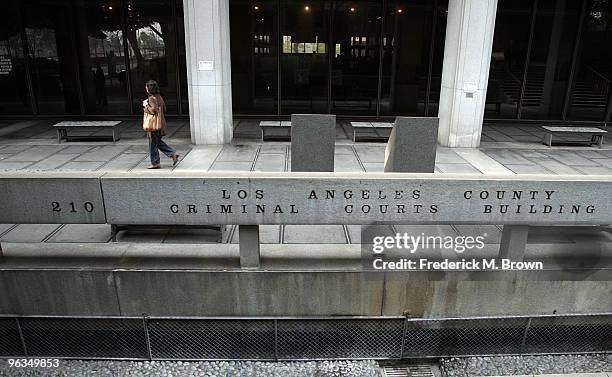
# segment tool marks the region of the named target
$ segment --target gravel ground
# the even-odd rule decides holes
[[[454,358],[442,359],[440,367],[443,377],[501,376],[535,374],[578,373],[612,372],[612,354],[599,354],[597,355],[559,355],[537,356],[510,356]]]
[[[5,377],[118,377],[138,376],[159,377],[198,377],[202,376],[215,377],[382,377],[377,363],[373,360],[359,361],[282,362],[235,362],[231,361],[207,362],[172,362],[166,361],[146,362],[110,361],[90,361],[60,360],[60,367],[51,369],[37,368],[9,368],[7,360],[0,360],[0,376]]]

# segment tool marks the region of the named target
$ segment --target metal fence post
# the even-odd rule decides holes
[[[275,357],[275,361],[278,361],[278,320],[276,319],[274,319],[274,341]]]
[[[150,341],[148,325],[147,319],[148,319],[146,314],[143,314],[142,321],[143,319],[143,328],[146,341],[147,349],[150,362],[151,360],[152,362],[152,353]]]
[[[522,340],[520,349],[522,353],[524,350],[527,338],[531,323],[532,319],[532,317],[529,317],[526,325]]]
[[[405,316],[404,321],[402,333],[402,339],[400,352],[399,359],[402,359],[404,354],[405,344],[407,336],[407,330],[408,318],[406,317]]]
[[[28,357],[28,353],[23,333],[20,322],[18,317],[15,317],[16,324],[17,326],[20,339],[22,347],[24,352],[24,356]]]

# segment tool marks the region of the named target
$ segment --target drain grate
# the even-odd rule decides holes
[[[387,366],[383,368],[384,373],[384,377],[435,377],[432,371],[430,366],[426,365],[411,365],[407,366],[400,366],[402,367],[394,366]]]

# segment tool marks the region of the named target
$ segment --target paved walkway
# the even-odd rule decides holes
[[[547,147],[541,144],[541,132],[534,126],[486,126],[483,133],[483,141],[481,149],[452,149],[439,147],[436,160],[436,173],[510,174],[612,174],[612,143],[601,149],[594,147]],[[147,142],[137,121],[127,121],[122,124],[122,139],[117,142],[73,142],[57,144],[55,131],[51,128],[52,120],[19,122],[3,125],[0,129],[0,171],[141,171],[148,166]],[[235,125],[236,138],[233,144],[221,146],[193,146],[190,142],[188,121],[170,121],[167,142],[177,148],[183,159],[175,168],[170,167],[170,159],[162,158],[163,169],[181,171],[196,170],[213,171],[217,170],[262,171],[282,172],[291,170],[290,142],[259,142],[259,130],[255,121],[237,121]],[[64,225],[0,224],[0,242],[109,242],[111,229],[105,225]],[[294,243],[359,244],[360,226],[283,226],[261,226],[261,243]],[[338,124],[335,163],[335,171],[375,172],[383,170],[385,143],[352,143],[347,122]],[[216,243],[219,235],[209,230],[169,229],[141,232],[120,232],[119,242],[186,243]],[[397,226],[393,231],[411,231],[447,235],[472,235],[487,234],[487,243],[498,244],[502,233],[498,226],[440,225],[418,226]],[[530,232],[530,242],[541,243],[572,244],[584,239],[584,232],[580,229],[574,232],[561,228],[537,227]],[[222,242],[238,243],[238,236],[235,227],[229,226]],[[596,240],[612,242],[612,231],[604,231],[592,236]]]

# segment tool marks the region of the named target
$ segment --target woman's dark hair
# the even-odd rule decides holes
[[[154,80],[150,80],[148,81],[147,81],[145,85],[146,85],[147,92],[152,95],[159,94],[160,94],[160,91],[158,83]]]

